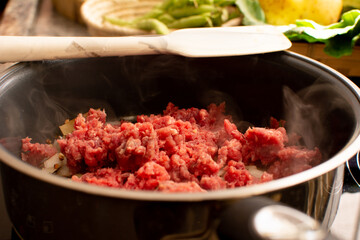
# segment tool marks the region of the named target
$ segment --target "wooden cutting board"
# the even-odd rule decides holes
[[[351,77],[360,77],[360,45],[356,45],[351,56],[344,56],[340,58],[337,58],[327,55],[324,51],[325,44],[315,43],[311,44],[307,43],[298,43],[294,42],[290,50],[291,51],[307,56],[323,63],[331,67],[345,75]]]

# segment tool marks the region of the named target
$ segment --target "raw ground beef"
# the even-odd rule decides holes
[[[138,115],[136,123],[124,122],[117,124],[107,124],[105,111],[90,109],[86,116],[80,113],[74,122],[74,131],[57,140],[61,151],[65,156],[74,181],[83,182],[104,186],[136,190],[154,190],[168,192],[199,192],[244,186],[269,181],[303,171],[321,162],[321,154],[317,148],[312,150],[296,145],[288,145],[294,142],[294,138],[289,139],[283,123],[271,118],[271,128],[263,128],[257,127],[249,128],[244,134],[238,131],[230,116],[224,116],[225,104],[216,105],[212,104],[206,109],[191,108],[187,109],[180,109],[170,102],[162,115]],[[24,138],[22,160],[37,164],[55,153],[53,145],[30,143],[31,138]],[[246,165],[255,165],[260,169],[264,170],[261,176],[255,176],[247,169]]]
[[[37,166],[45,159],[49,158],[55,154],[57,153],[57,149],[51,144],[49,144],[31,143],[31,138],[27,137],[23,139],[22,140],[22,149],[21,158],[32,165]]]

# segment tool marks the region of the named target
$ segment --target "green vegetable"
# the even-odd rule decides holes
[[[202,14],[200,15],[196,15],[182,18],[173,22],[169,24],[168,25],[169,28],[179,29],[180,28],[184,28],[203,27],[211,24],[211,21],[209,17],[209,14]]]
[[[154,30],[157,34],[168,34],[169,30],[166,25],[162,22],[154,18],[140,18],[135,21],[126,21],[119,18],[114,18],[106,16],[103,19],[113,24],[120,26],[134,28],[140,29],[146,31],[150,31]]]
[[[110,23],[115,25],[122,26],[131,27],[133,24],[130,22],[119,18],[115,18],[107,16],[104,16],[104,21],[108,21]]]
[[[201,5],[205,4],[209,5],[213,5],[214,4],[213,0],[164,0],[164,1],[160,8],[166,11],[177,9],[178,9],[191,6],[195,7],[199,7]]]
[[[180,18],[186,17],[194,15],[197,15],[209,12],[210,13],[216,11],[216,7],[213,5],[204,4],[197,7],[191,6],[187,6],[183,8],[176,9],[169,11],[169,14],[175,18],[179,19]]]
[[[351,55],[354,47],[357,41],[360,37],[360,10],[351,10],[346,12],[341,16],[341,20],[339,22],[326,26],[320,25],[311,20],[297,20],[295,25],[283,26],[280,27],[283,31],[286,36],[292,41],[297,41],[302,40],[306,41],[310,43],[318,42],[325,43],[325,47],[324,51],[331,56],[338,57],[347,55]]]
[[[224,7],[222,6],[228,6],[235,5],[236,0],[215,0],[214,4],[218,6]]]
[[[162,22],[158,20],[153,18],[148,18],[150,19],[143,19],[137,22],[136,27],[137,25],[137,28],[147,31],[151,31],[153,30],[158,34],[168,34],[169,32],[169,30],[167,26]]]
[[[221,26],[228,21],[234,18],[244,17],[243,25],[265,24],[265,17],[258,0],[164,0],[162,3],[143,16],[137,18],[132,21],[125,21],[120,19],[104,16],[104,20],[116,25],[128,27],[137,28],[148,31],[154,31],[159,34],[166,34],[169,32],[169,28],[177,29],[181,28],[204,27],[216,27]]]
[[[152,18],[156,18],[162,15],[163,13],[164,15],[164,11],[161,9],[157,7],[156,6],[153,10],[148,13],[141,17],[140,17],[141,19]]]
[[[167,25],[172,22],[175,21],[175,18],[170,15],[171,14],[165,13],[161,15],[157,18],[157,19]]]
[[[224,8],[219,8],[217,11],[211,14],[210,18],[213,25],[214,26],[220,26],[225,22],[235,17],[234,15],[230,16],[229,12]]]
[[[265,15],[258,1],[259,0],[236,0],[235,3],[238,8],[242,13],[244,16],[243,21],[243,25],[258,25],[265,24]]]

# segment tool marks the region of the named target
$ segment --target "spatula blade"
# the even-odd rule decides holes
[[[189,57],[217,57],[226,56],[247,55],[271,52],[280,51],[288,49],[292,46],[291,41],[279,30],[275,26],[269,25],[262,25],[260,26],[249,26],[227,27],[223,27],[183,29],[175,31],[166,36],[167,45],[166,50],[169,52],[182,55]]]

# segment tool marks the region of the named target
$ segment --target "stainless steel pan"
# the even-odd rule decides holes
[[[344,163],[356,154],[360,148],[360,92],[357,86],[341,74],[315,61],[290,52],[278,52],[248,56],[209,58],[189,58],[171,55],[154,55],[29,62],[20,63],[9,69],[0,79],[0,136],[2,144],[0,150],[1,174],[8,213],[16,231],[26,239],[210,239],[219,237],[218,229],[223,213],[237,202],[255,197],[264,197],[298,210],[317,220],[327,229],[334,219],[342,191],[344,171]],[[77,113],[86,111],[90,107],[106,109],[110,117],[117,118],[125,116],[160,112],[170,100],[181,107],[204,107],[212,102],[226,101],[229,113],[242,120],[261,126],[272,116],[278,118],[287,118],[290,122],[296,111],[284,103],[284,85],[296,94],[312,110],[299,122],[312,131],[307,137],[308,141],[320,147],[326,159],[320,165],[301,173],[271,182],[242,188],[204,193],[193,193],[167,194],[155,192],[129,191],[94,186],[73,182],[68,179],[47,174],[19,160],[20,139],[29,136],[40,142],[56,136],[58,127],[65,119],[74,117]]]

